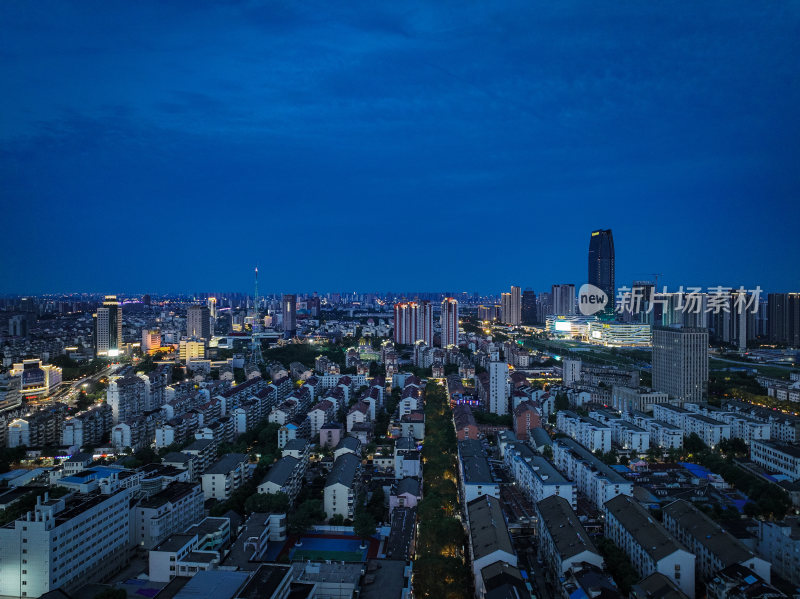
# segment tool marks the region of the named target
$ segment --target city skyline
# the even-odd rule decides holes
[[[48,291],[177,292],[208,288],[249,291],[254,263],[262,264],[264,289],[465,289],[485,292],[517,285],[541,290],[559,282],[583,283],[587,232],[602,228],[614,229],[618,283],[641,280],[658,271],[667,285],[739,285],[782,291],[797,286],[791,267],[800,257],[792,226],[800,219],[796,106],[800,104],[796,7],[756,6],[739,1],[678,8],[670,4],[579,3],[575,6],[507,3],[468,8],[436,3],[334,7],[323,3],[198,5],[141,3],[111,6],[2,4],[4,107],[0,120],[0,184],[8,226],[3,236],[0,293],[34,294]],[[194,234],[215,240],[194,260],[183,260],[173,248]],[[420,243],[431,258],[405,270],[385,267],[405,261],[412,245]],[[355,253],[353,264],[307,270],[322,257]],[[164,217],[178,219],[180,227],[161,226]],[[433,263],[438,256],[449,256],[446,270]]]

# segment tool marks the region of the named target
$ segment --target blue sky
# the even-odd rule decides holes
[[[541,290],[555,282],[584,282],[590,230],[611,227],[615,234],[618,285],[659,271],[668,285],[741,285],[781,290],[798,290],[800,189],[800,3],[724,1],[695,3],[662,1],[456,2],[30,2],[8,0],[0,4],[0,199],[5,226],[0,237],[0,293],[248,290],[254,262],[260,263],[265,292],[402,289],[498,292],[512,283]]]

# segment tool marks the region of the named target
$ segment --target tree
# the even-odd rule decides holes
[[[550,461],[553,457],[553,453],[552,446],[550,445],[545,445],[542,450],[542,454],[546,459],[550,459]]]
[[[290,504],[289,497],[283,492],[269,494],[259,493],[255,493],[248,497],[244,505],[246,512],[250,513],[254,512],[265,513],[284,513],[288,511]]]
[[[569,401],[566,393],[562,392],[558,392],[554,401],[554,408],[556,412],[569,409]]]
[[[341,514],[334,514],[329,520],[329,524],[333,526],[340,526],[344,525],[345,517]]]
[[[696,433],[692,433],[684,439],[684,447],[687,452],[692,454],[701,452],[708,449],[707,445],[703,441]]]
[[[376,533],[376,522],[372,515],[366,511],[359,511],[354,518],[354,531],[356,535],[362,539],[364,545],[366,545],[366,540]]]

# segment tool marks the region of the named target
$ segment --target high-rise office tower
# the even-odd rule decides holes
[[[675,327],[654,327],[653,332],[653,359],[652,380],[654,389],[667,394],[672,398],[682,402],[702,402],[707,392],[708,378],[708,330],[703,328]]]
[[[95,331],[94,335],[96,355],[118,356],[122,345],[122,309],[120,303],[115,295],[107,295],[104,300],[103,305],[99,307],[95,315]]]
[[[507,386],[508,365],[505,361],[500,361],[498,352],[492,352],[491,358],[489,364],[489,411],[494,414],[501,415],[508,414],[509,410],[508,401],[508,384]]]
[[[282,302],[284,338],[288,339],[296,336],[296,326],[297,296],[294,294],[284,294]]]
[[[146,354],[157,351],[161,346],[161,333],[160,329],[142,329],[141,351]]]
[[[546,316],[554,314],[552,292],[543,292],[539,294],[537,302],[537,322],[542,323],[546,321]]]
[[[210,326],[210,311],[208,307],[203,305],[190,305],[187,311],[187,338],[203,339],[207,342],[211,339]]]
[[[608,298],[608,303],[601,314],[609,318],[613,318],[615,314],[616,293],[615,288],[615,253],[612,232],[610,228],[605,230],[596,230],[591,233],[588,257],[588,283],[604,291]]]
[[[442,301],[441,308],[441,346],[446,348],[451,345],[458,346],[459,317],[458,316],[458,301],[451,297],[447,297]]]
[[[433,307],[427,300],[420,302],[402,302],[395,304],[394,309],[395,318],[394,337],[396,344],[413,344],[420,340],[431,346],[433,345]]]
[[[209,318],[210,334],[213,336],[215,330],[218,312],[217,311],[217,305],[218,303],[216,297],[207,297],[207,306],[209,310]]]
[[[28,321],[27,314],[25,314],[12,316],[9,320],[8,328],[9,332],[9,336],[16,337],[27,337],[28,333]]]
[[[525,325],[531,325],[537,322],[536,306],[537,304],[535,292],[529,288],[522,292],[521,303],[521,322]]]
[[[767,295],[767,312],[768,316],[767,325],[768,335],[770,343],[785,345],[792,347],[800,347],[800,293],[772,293]]]
[[[574,284],[561,284],[552,286],[552,315],[571,315],[575,314],[575,288]]]
[[[502,320],[505,324],[514,325],[519,325],[521,322],[521,291],[520,287],[512,286],[510,293],[501,293]]]

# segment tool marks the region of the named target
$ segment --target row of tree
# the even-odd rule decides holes
[[[414,587],[417,595],[424,597],[455,599],[470,597],[471,578],[464,551],[466,536],[459,516],[458,491],[457,441],[445,390],[439,385],[428,382],[425,394],[426,436],[423,451],[423,498],[418,507],[419,531],[417,542],[417,559],[415,563]]]

